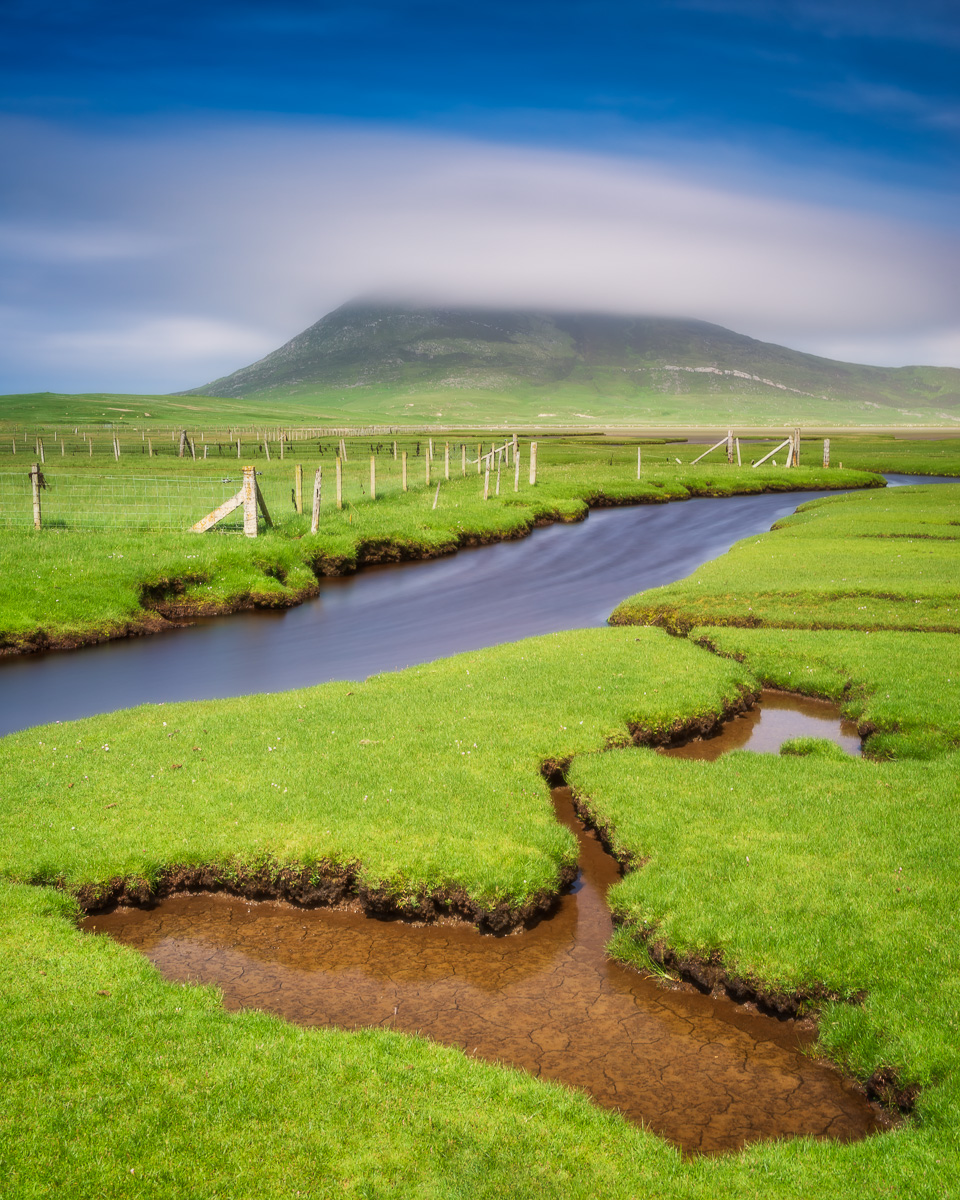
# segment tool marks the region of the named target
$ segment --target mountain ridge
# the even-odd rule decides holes
[[[878,409],[895,408],[905,403],[930,409],[930,413],[906,413],[918,417],[935,416],[934,409],[960,411],[960,368],[880,367],[831,360],[758,340],[705,321],[652,316],[513,309],[425,306],[352,301],[331,312],[265,357],[213,382],[177,394],[242,398],[283,394],[292,397],[356,390],[445,393],[461,391],[503,393],[521,389],[582,394],[613,401],[643,395],[742,397],[748,399],[803,397],[821,403],[851,403]],[[951,420],[955,415],[944,410],[935,415]]]

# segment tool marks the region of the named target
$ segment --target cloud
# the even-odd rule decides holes
[[[710,180],[691,154],[685,163],[548,151],[355,127],[286,123],[227,123],[81,134],[37,122],[8,122],[0,137],[11,180],[0,208],[0,301],[9,311],[2,390],[172,390],[204,382],[250,361],[357,294],[383,293],[451,302],[659,313],[700,317],[764,338],[820,352],[833,345],[874,346],[888,363],[915,346],[953,347],[948,330],[960,328],[956,239],[953,234],[841,206],[795,201],[774,194],[762,176],[745,177],[740,188]]]

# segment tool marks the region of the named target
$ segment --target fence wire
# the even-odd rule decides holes
[[[165,476],[115,476],[98,474],[45,472],[41,467],[40,507],[42,528],[164,531],[185,530],[237,492],[242,484],[239,476],[199,479]],[[29,471],[0,473],[0,527],[34,526],[33,488]],[[226,531],[242,528],[242,515],[239,509],[216,528]]]

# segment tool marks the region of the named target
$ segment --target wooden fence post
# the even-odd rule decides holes
[[[519,493],[520,473],[520,469],[521,465],[519,452],[515,452],[514,457],[514,491]]]
[[[482,469],[481,465],[482,453],[482,442],[479,442],[477,448],[477,473],[480,474]]]
[[[311,524],[311,533],[317,533],[319,522],[321,503],[322,475],[322,467],[318,466],[315,477],[314,484]]]
[[[396,461],[398,457],[397,447],[397,443],[394,439],[393,444],[393,459]]]
[[[263,444],[266,460],[270,462],[270,455],[268,441],[265,435],[263,439]]]
[[[823,468],[829,468],[830,462],[830,439],[825,437],[823,445]]]
[[[484,473],[484,481],[483,500],[487,501],[489,497],[490,470],[488,465]]]
[[[34,526],[37,530],[41,528],[40,476],[40,464],[36,462],[32,464],[30,475],[32,486],[33,504]]]
[[[465,443],[461,443],[461,474],[464,478],[466,474],[466,447]]]
[[[42,438],[38,438],[37,440],[40,463],[43,464],[45,463],[44,447]]]
[[[736,451],[737,463],[738,467],[742,465],[741,458],[741,454],[740,441],[738,436],[735,440],[736,446]]]
[[[530,456],[529,479],[530,485],[536,485],[537,469],[537,441],[530,442]]]
[[[236,440],[237,451],[237,455],[238,461],[241,457],[241,440],[238,436]]]
[[[246,537],[256,537],[258,533],[257,504],[255,472],[255,466],[243,467],[243,532]]]
[[[496,471],[495,495],[499,496],[500,492],[501,472],[501,465],[499,459],[498,461]]]
[[[450,446],[449,442],[445,442],[445,449],[444,461],[445,469],[445,479],[449,481],[450,475]]]
[[[182,459],[185,453],[187,436],[185,430],[181,430],[179,444],[178,457]]]
[[[727,458],[728,464],[732,465],[734,457],[734,443],[732,430],[728,430],[727,435]]]
[[[302,515],[303,511],[303,466],[299,463],[295,465],[295,486],[294,490],[295,496],[295,508],[298,515]]]
[[[342,500],[342,460],[339,454],[336,458],[336,506],[338,510],[342,510],[343,505]]]
[[[429,452],[424,456],[425,468],[425,484],[429,487],[431,483],[431,455]]]

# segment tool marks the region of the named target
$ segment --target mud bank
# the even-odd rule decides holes
[[[136,878],[116,878],[104,884],[82,887],[74,893],[82,912],[92,914],[123,907],[150,908],[177,894],[219,893],[252,901],[276,900],[305,908],[326,908],[361,914],[366,917],[426,924],[440,922],[470,925],[486,933],[504,934],[532,926],[555,910],[562,893],[575,880],[576,867],[561,867],[556,890],[538,892],[520,906],[505,901],[491,907],[475,901],[462,889],[435,890],[414,896],[397,897],[384,887],[371,888],[358,881],[359,867],[322,862],[309,868],[266,865],[254,871],[225,869],[214,866],[173,866],[164,870],[155,883]]]

